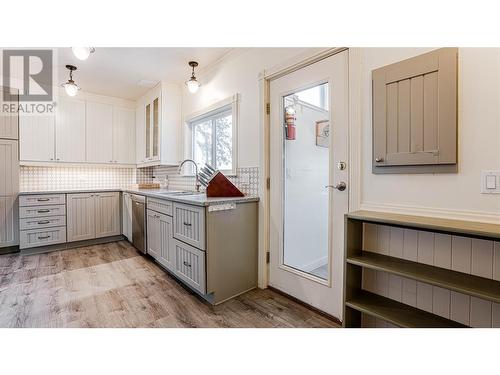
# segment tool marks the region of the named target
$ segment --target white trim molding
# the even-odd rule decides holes
[[[487,212],[475,211],[457,210],[441,208],[428,207],[407,205],[403,204],[393,204],[370,202],[363,202],[359,208],[363,210],[385,212],[409,215],[415,215],[460,220],[500,224],[500,214],[491,213]]]

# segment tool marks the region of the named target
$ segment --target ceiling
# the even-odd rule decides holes
[[[99,47],[87,60],[83,61],[77,59],[73,54],[71,48],[56,48],[57,79],[63,83],[68,79],[68,71],[65,67],[66,64],[74,65],[78,68],[73,77],[76,83],[86,92],[134,100],[140,97],[150,89],[138,84],[142,80],[155,82],[164,81],[175,83],[183,83],[189,78],[191,71],[187,61],[195,60],[200,63],[198,69],[202,69],[219,59],[229,52],[232,48],[111,48]]]

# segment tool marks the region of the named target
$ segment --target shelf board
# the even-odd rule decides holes
[[[467,326],[461,324],[404,304],[366,291],[360,291],[357,295],[346,302],[346,306],[356,310],[386,321],[400,327],[409,328],[463,328]]]
[[[351,264],[386,272],[400,276],[462,293],[498,303],[500,303],[500,281],[493,280],[442,268],[431,266],[402,259],[369,252],[362,252],[361,255],[352,256],[348,257],[347,262]]]
[[[445,233],[492,239],[500,239],[500,224],[478,222],[440,218],[421,216],[406,215],[383,212],[361,210],[347,214],[347,218],[367,222],[379,224],[396,226]]]

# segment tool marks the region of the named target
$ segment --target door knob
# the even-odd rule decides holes
[[[341,181],[335,185],[328,185],[324,187],[329,188],[331,188],[336,189],[340,191],[344,191],[345,190],[347,186],[345,182]]]

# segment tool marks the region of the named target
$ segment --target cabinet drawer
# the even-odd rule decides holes
[[[174,213],[173,217],[174,221],[174,233],[173,237],[187,243],[200,249],[205,251],[205,208],[177,203],[174,203]]]
[[[63,226],[67,225],[66,224],[66,216],[54,216],[52,217],[28,218],[20,219],[20,230],[38,229],[43,228]]]
[[[21,207],[19,208],[20,218],[31,218],[35,217],[56,216],[62,216],[66,215],[66,205],[58,205],[50,206],[35,206]]]
[[[206,294],[206,283],[205,260],[205,252],[199,250],[180,241],[173,239],[174,255],[174,259],[175,265],[174,270],[176,275],[187,284],[203,294]]]
[[[20,231],[20,249],[24,249],[34,247],[44,246],[67,242],[66,241],[66,227],[54,227],[56,228],[40,229],[28,230]]]
[[[150,198],[148,196],[147,201],[147,208],[151,210],[171,216],[172,216],[173,210],[173,203],[170,201],[160,199]]]
[[[51,205],[58,205],[66,203],[66,198],[65,194],[45,194],[41,195],[23,195],[19,197],[19,206],[30,206]]]

